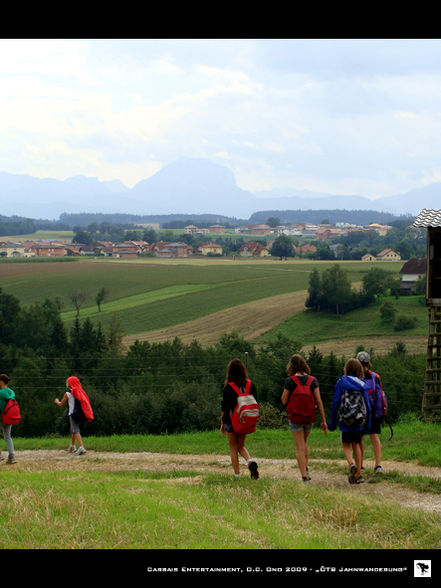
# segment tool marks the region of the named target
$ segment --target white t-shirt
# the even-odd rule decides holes
[[[74,409],[75,402],[75,398],[71,392],[67,391],[68,401],[68,415],[70,415],[73,413]]]

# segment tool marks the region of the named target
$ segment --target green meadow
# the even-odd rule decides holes
[[[386,298],[393,302],[396,312],[396,316],[402,315],[415,318],[414,327],[408,330],[400,331],[395,330],[395,321],[384,321],[380,313],[382,301],[369,305],[369,309],[363,308],[352,311],[345,315],[333,315],[323,312],[305,311],[295,315],[269,331],[260,337],[258,342],[267,342],[279,334],[295,338],[301,341],[306,345],[314,345],[343,338],[350,334],[351,339],[357,337],[365,341],[372,337],[398,335],[405,337],[409,335],[414,336],[427,336],[428,322],[428,313],[424,298],[420,296],[407,296],[396,299],[392,297]]]
[[[37,264],[0,264],[1,286],[4,292],[16,296],[22,305],[28,305],[49,298],[58,298],[61,304],[63,320],[70,326],[75,316],[71,295],[80,290],[87,298],[80,311],[80,318],[88,316],[95,323],[100,322],[105,328],[116,314],[125,335],[167,327],[205,316],[223,309],[273,296],[307,289],[311,270],[316,267],[320,272],[334,262],[259,260],[203,259],[199,258],[182,260],[110,261],[79,260],[72,263],[57,263]],[[353,282],[359,282],[373,264],[360,262],[340,262]],[[96,295],[101,288],[105,288],[108,294],[99,313],[95,301]],[[388,271],[398,272],[403,263],[387,263]]]
[[[69,230],[38,230],[33,233],[27,234],[0,236],[3,239],[11,242],[16,241],[25,241],[54,240],[60,239],[72,241],[71,240],[74,235],[74,232]]]

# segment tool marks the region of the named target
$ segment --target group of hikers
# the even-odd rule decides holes
[[[367,352],[362,351],[346,362],[343,374],[335,384],[330,421],[327,425],[318,379],[311,374],[310,368],[302,355],[296,354],[291,357],[286,368],[287,376],[281,398],[281,404],[285,407],[289,426],[295,444],[297,464],[303,481],[308,482],[311,478],[308,465],[309,455],[307,442],[318,412],[320,419],[320,427],[325,434],[339,427],[343,452],[349,467],[348,481],[352,484],[364,483],[363,471],[364,437],[370,435],[375,461],[374,475],[382,473],[380,436],[382,420],[387,410],[387,403],[379,375],[372,371],[370,356]],[[258,464],[245,447],[245,441],[248,434],[254,432],[260,415],[256,385],[248,376],[246,365],[239,359],[235,358],[228,363],[221,404],[221,417],[220,432],[228,437],[231,462],[235,477],[240,477],[239,455],[245,460],[252,479],[259,478]],[[61,400],[55,397],[54,402],[61,407],[67,405],[71,440],[68,452],[80,456],[86,453],[80,430],[82,423],[94,420],[93,411],[88,397],[76,375],[66,379],[66,390]],[[16,463],[11,433],[12,427],[20,418],[14,392],[9,386],[11,379],[5,374],[0,374],[0,430],[6,443],[8,452],[7,465]],[[6,415],[11,407],[18,412],[15,421]]]
[[[381,458],[382,448],[380,438],[382,420],[387,411],[387,402],[379,375],[372,371],[371,358],[367,352],[362,351],[346,362],[343,375],[337,381],[334,391],[330,421],[328,425],[317,378],[311,375],[311,370],[303,357],[298,354],[292,356],[286,368],[287,376],[280,401],[286,410],[289,428],[292,433],[296,450],[296,459],[303,482],[311,481],[308,464],[309,455],[307,442],[318,412],[320,417],[320,427],[325,434],[339,427],[343,452],[349,468],[348,480],[350,484],[359,484],[364,482],[364,469],[363,465],[364,449],[363,439],[368,434],[372,444],[375,460],[374,475],[382,474]],[[236,358],[229,362],[222,399],[220,432],[228,436],[231,461],[235,477],[240,477],[239,454],[245,459],[252,478],[258,479],[259,475],[257,462],[252,458],[245,446],[246,435],[254,431],[259,417],[256,386],[248,377],[246,366],[241,360]]]

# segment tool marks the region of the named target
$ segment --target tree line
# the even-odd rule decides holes
[[[315,311],[323,311],[335,314],[344,314],[354,309],[363,307],[380,300],[381,296],[389,293],[398,297],[401,281],[401,277],[381,268],[372,268],[362,277],[362,287],[357,289],[352,286],[347,272],[341,268],[337,263],[320,273],[317,269],[312,270],[309,281],[308,294],[305,304],[306,307]]]
[[[227,363],[235,356],[247,362],[250,377],[255,380],[262,409],[261,428],[287,426],[280,400],[286,375],[285,366],[293,353],[304,353],[314,375],[318,378],[325,407],[329,414],[334,386],[343,369],[346,358],[333,353],[324,356],[317,347],[306,352],[299,341],[280,335],[264,345],[256,345],[234,332],[224,334],[214,346],[202,347],[197,340],[185,345],[180,339],[163,343],[137,342],[123,350],[121,329],[116,318],[106,330],[86,319],[77,319],[71,329],[66,329],[60,317],[60,309],[56,301],[48,300],[22,308],[17,298],[0,290],[0,372],[9,374],[22,411],[22,421],[14,430],[14,436],[35,437],[47,435],[66,435],[68,431],[67,415],[62,413],[52,400],[64,394],[66,377],[77,375],[90,397],[96,418],[93,423],[85,425],[85,435],[140,434],[156,434],[217,429],[219,425],[220,405]],[[420,411],[426,357],[407,354],[402,344],[386,355],[377,357],[372,349],[368,350],[374,358],[374,368],[380,373],[390,404],[390,415],[393,420],[403,413]]]

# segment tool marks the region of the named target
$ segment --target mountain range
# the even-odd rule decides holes
[[[181,158],[175,162],[164,166],[159,172],[129,188],[119,181],[100,181],[96,178],[78,175],[64,180],[36,177],[0,172],[0,214],[6,216],[14,215],[40,219],[57,219],[63,212],[74,213],[82,212],[99,213],[121,212],[142,215],[167,214],[216,214],[245,219],[257,211],[312,210],[373,210],[401,215],[416,215],[424,208],[438,210],[441,206],[441,183],[436,183],[401,194],[373,199],[355,195],[328,194],[295,189],[249,192],[237,186],[234,175],[227,167],[214,163],[207,159]]]

